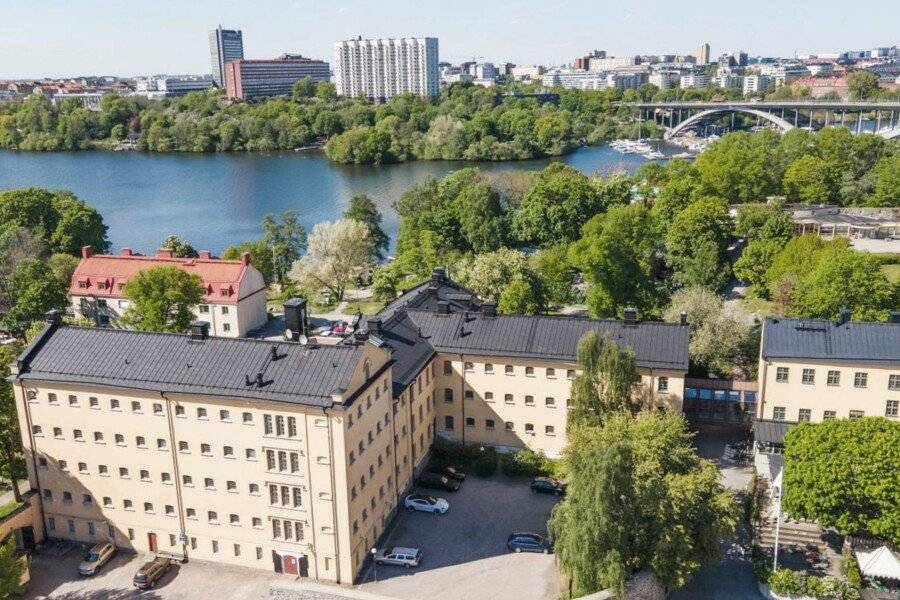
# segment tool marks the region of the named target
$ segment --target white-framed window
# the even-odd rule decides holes
[[[773,419],[776,420],[781,421],[785,420],[786,415],[786,411],[785,407],[773,407]]]
[[[815,382],[815,369],[809,368],[804,368],[802,371],[802,376],[801,383],[807,385],[813,385]]]
[[[850,420],[854,420],[861,419],[865,415],[864,411],[858,410],[850,410],[849,413],[849,418]]]
[[[801,408],[798,414],[798,422],[811,422],[811,409]]]
[[[888,400],[886,403],[885,417],[891,417],[896,418],[900,412],[900,400]]]
[[[776,382],[783,383],[787,383],[789,380],[789,367],[777,367],[776,372]]]
[[[890,374],[888,382],[888,389],[896,391],[900,389],[900,374]]]
[[[836,370],[829,370],[827,374],[827,385],[832,387],[840,385],[840,371]]]
[[[854,377],[854,388],[867,388],[867,382],[868,376],[867,372],[855,372]]]

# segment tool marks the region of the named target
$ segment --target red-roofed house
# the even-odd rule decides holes
[[[125,248],[117,255],[95,255],[90,247],[83,247],[81,261],[72,276],[69,295],[74,314],[97,321],[101,325],[113,325],[130,304],[124,296],[124,287],[128,280],[142,270],[163,266],[175,266],[200,277],[206,290],[201,304],[193,309],[197,319],[209,322],[211,335],[227,337],[243,337],[249,331],[266,323],[266,287],[261,273],[250,264],[249,254],[243,254],[240,260],[225,260],[211,257],[209,251],[201,251],[199,258],[175,258],[170,250],[160,249],[155,256],[143,256]]]

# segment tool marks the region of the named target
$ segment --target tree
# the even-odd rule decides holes
[[[177,235],[171,234],[166,237],[160,246],[161,249],[171,250],[173,257],[182,258],[195,258],[199,257],[199,254],[195,248],[190,244],[180,239]]]
[[[455,271],[457,280],[481,298],[497,302],[505,288],[514,281],[520,278],[529,271],[527,258],[522,251],[505,248],[496,251],[476,255],[473,259],[465,259]]]
[[[127,282],[124,289],[125,296],[130,302],[130,306],[122,316],[123,323],[138,330],[176,333],[186,331],[193,319],[192,308],[201,303],[205,290],[200,277],[173,266],[161,266],[141,271]]]
[[[47,264],[39,259],[31,258],[22,261],[9,276],[6,302],[10,307],[2,317],[2,322],[15,333],[22,333],[31,321],[41,319],[47,311],[65,307],[68,284],[63,285]]]
[[[856,420],[829,420],[818,423],[801,423],[791,428],[786,435],[783,473],[784,507],[791,515],[815,519],[824,527],[834,527],[843,535],[865,532],[900,544],[900,489],[897,478],[900,467],[900,423],[879,417],[868,417]]]
[[[334,84],[329,81],[320,81],[316,87],[316,96],[323,102],[334,102],[337,98],[336,88]]]
[[[370,266],[373,253],[373,245],[367,226],[361,222],[349,219],[342,219],[332,223],[328,222],[319,223],[315,225],[309,238],[307,252],[301,259],[295,262],[289,276],[302,287],[311,290],[327,289],[338,302],[342,301],[348,285],[365,269]]]
[[[17,596],[23,593],[22,578],[26,568],[26,564],[22,556],[17,552],[15,538],[14,536],[9,536],[7,540],[0,546],[0,597],[7,598]]]
[[[546,168],[541,174],[537,183],[527,194],[513,220],[514,232],[523,243],[541,246],[577,239],[582,225],[601,210],[602,206],[599,193],[590,180],[572,167],[553,164]]]
[[[563,458],[570,477],[566,498],[553,509],[548,529],[555,540],[556,558],[578,597],[608,588],[621,592],[625,582],[633,573],[648,568],[667,587],[680,587],[701,565],[719,559],[721,539],[733,532],[738,510],[733,496],[718,483],[718,470],[709,462],[698,457],[692,443],[692,437],[682,417],[670,412],[646,412],[633,417],[625,413],[612,413],[601,426],[574,428]]]
[[[734,223],[734,232],[736,236],[746,238],[751,240],[761,237],[761,233],[764,227],[770,220],[776,221],[785,216],[790,227],[786,238],[790,238],[793,231],[793,224],[784,212],[780,203],[751,203],[738,206]]]
[[[602,337],[595,331],[590,331],[582,336],[577,345],[577,365],[580,372],[572,383],[572,407],[568,417],[568,423],[570,427],[581,424],[595,425],[601,423],[606,414],[620,410],[637,411],[640,407],[637,387],[641,380],[637,371],[634,352],[628,348],[620,349],[616,342],[606,337]]]
[[[317,91],[316,84],[309,76],[307,76],[295,82],[292,88],[292,92],[291,97],[294,102],[302,102],[311,98],[315,97]]]
[[[890,284],[881,268],[879,261],[870,254],[843,247],[832,247],[823,250],[814,267],[801,277],[794,290],[788,312],[795,317],[833,319],[838,318],[841,307],[851,309],[857,319],[867,321],[886,321],[889,311],[900,305],[898,289]]]
[[[720,197],[729,203],[758,202],[779,192],[781,177],[780,162],[777,154],[779,140],[778,135],[770,131],[756,133],[736,132],[715,141],[707,151],[699,155],[695,162],[703,193]]]
[[[520,314],[533,315],[541,313],[546,307],[546,300],[539,280],[533,277],[524,276],[514,280],[505,286],[500,295],[497,307],[499,314]]]
[[[381,227],[382,216],[372,200],[367,195],[356,195],[351,198],[349,207],[343,213],[343,218],[356,220],[365,224],[369,231],[369,235],[373,245],[374,251],[373,258],[377,261],[382,260],[389,246],[390,239]]]
[[[53,273],[64,288],[68,288],[71,284],[71,279],[74,272],[80,263],[80,259],[72,255],[63,253],[57,253],[50,256],[47,263]]]
[[[790,164],[785,171],[782,182],[785,195],[791,202],[814,203],[826,203],[836,201],[837,193],[837,183],[834,179],[835,174],[831,166],[824,160],[816,156],[808,155],[800,158]]]
[[[245,253],[249,253],[252,265],[262,274],[264,281],[267,286],[273,282],[275,274],[272,253],[263,239],[253,241],[242,242],[238,244],[229,246],[224,250],[221,257],[226,260],[238,260]]]
[[[403,277],[398,273],[396,268],[379,266],[373,270],[371,287],[374,298],[381,302],[387,303],[397,298],[399,285]]]
[[[870,97],[878,88],[878,75],[870,71],[860,70],[855,70],[848,74],[847,79],[847,86],[852,99],[860,100],[864,100]]]
[[[682,286],[700,285],[716,290],[727,283],[730,269],[726,257],[726,252],[730,227],[727,205],[722,199],[708,197],[693,202],[676,216],[668,230],[665,240],[669,263],[675,270],[675,278]]]
[[[51,251],[78,254],[82,246],[90,246],[100,253],[109,249],[109,242],[106,236],[107,228],[98,212],[66,191],[52,191],[33,187],[8,190],[0,193],[0,223],[23,227],[47,241]]]
[[[263,240],[270,251],[272,255],[273,268],[276,278],[280,282],[296,260],[298,260],[307,246],[307,238],[305,229],[299,222],[296,211],[288,210],[282,213],[280,223],[277,217],[272,214],[265,214],[262,221],[262,227],[264,231]]]
[[[876,164],[872,172],[874,180],[874,188],[866,199],[866,204],[870,206],[891,207],[900,207],[900,153],[893,156],[881,158]]]
[[[18,344],[0,346],[0,456],[2,460],[0,467],[0,474],[10,482],[15,500],[21,502],[21,496],[16,482],[26,475],[24,460],[22,456],[21,437],[14,394],[12,384],[4,380],[10,373],[9,365],[13,363],[22,349]]]
[[[639,204],[613,207],[605,214],[595,216],[584,226],[582,237],[570,246],[568,257],[570,262],[581,272],[589,285],[587,299],[588,308],[593,316],[615,316],[629,305],[646,311],[656,306],[659,294],[654,275],[654,255],[659,243],[650,210]]]
[[[734,274],[739,280],[750,283],[752,288],[757,295],[764,298],[769,297],[768,272],[777,255],[783,248],[783,244],[776,240],[761,239],[750,242],[743,251],[733,267]]]
[[[476,253],[488,252],[493,251],[505,245],[508,231],[508,224],[506,214],[500,201],[500,194],[486,182],[480,181],[465,187],[457,196],[454,202],[454,207],[460,227],[460,232],[465,239],[469,247]]]
[[[537,252],[530,257],[529,262],[532,269],[540,280],[548,302],[563,305],[572,303],[577,301],[579,295],[575,287],[575,271],[567,256],[567,245],[562,243],[547,247]]]
[[[691,364],[690,371],[700,377],[706,377],[711,374],[727,378],[738,376],[745,378],[754,378],[758,356],[758,333],[749,316],[735,305],[726,305],[718,294],[700,286],[680,289],[676,292],[663,315],[664,321],[679,322],[682,310],[686,313],[690,327],[689,351]]]
[[[766,279],[769,286],[769,297],[774,297],[784,308],[789,304],[792,293],[797,284],[815,265],[821,257],[820,251],[829,246],[849,247],[849,243],[845,238],[841,238],[827,242],[812,233],[792,238],[775,257],[766,275]]]

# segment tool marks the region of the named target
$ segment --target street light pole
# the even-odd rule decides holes
[[[778,504],[778,508],[776,520],[776,524],[774,546],[773,571],[777,570],[778,566],[779,536],[780,532],[781,510],[781,499],[783,490],[776,485],[774,489]]]
[[[372,555],[373,561],[374,577],[374,581],[376,584],[378,580],[377,575],[377,562],[375,558],[377,551],[376,547],[372,547],[370,551]]]

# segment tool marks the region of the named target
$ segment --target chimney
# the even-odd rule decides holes
[[[626,307],[623,312],[625,325],[629,325],[632,326],[637,324],[637,313],[635,307]]]
[[[437,301],[437,310],[438,314],[449,314],[449,303],[446,301]]]
[[[427,288],[427,293],[429,297],[437,299],[438,295],[439,285],[434,282],[430,282]]]
[[[251,262],[250,253],[246,252],[240,255],[240,261],[243,266],[248,266]]]
[[[436,283],[440,283],[446,281],[446,270],[442,267],[437,267],[433,269],[431,280]]]
[[[496,317],[496,303],[491,301],[484,301],[481,307],[481,311],[484,316],[489,317]]]
[[[131,249],[126,247],[121,249],[119,255],[124,257],[128,257],[132,256],[132,252]]]
[[[382,331],[382,319],[374,317],[367,320],[367,327],[370,333],[376,334],[380,334]]]
[[[87,245],[86,246],[82,246],[81,251],[81,255],[83,259],[89,258],[93,256],[93,250],[91,246]]]
[[[195,320],[189,325],[189,333],[191,341],[200,341],[208,339],[209,335],[209,323],[205,321]]]
[[[48,324],[57,326],[61,324],[63,312],[59,310],[55,309],[49,311],[45,313],[45,319]]]
[[[291,340],[298,341],[301,335],[307,335],[307,304],[305,298],[289,298],[284,304],[285,324],[286,329]]]
[[[208,260],[212,258],[210,251],[206,250],[202,250],[198,252],[198,258],[204,260]]]
[[[839,308],[839,314],[838,325],[842,325],[848,323],[850,320],[852,315],[851,310],[845,307]]]
[[[682,310],[679,315],[679,321],[680,325],[684,326],[688,325],[688,318],[687,312],[686,310]]]
[[[156,256],[160,258],[173,258],[173,250],[166,248],[160,248],[157,252]]]
[[[900,311],[890,311],[889,313],[889,317],[888,322],[891,323],[896,324],[900,324]]]

